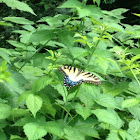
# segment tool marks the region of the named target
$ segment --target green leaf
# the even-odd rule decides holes
[[[117,128],[118,129],[120,129],[122,127],[123,123],[123,122],[115,111],[113,110],[98,109],[96,109],[91,112],[94,114],[95,114],[99,121],[104,122],[108,124],[110,124]]]
[[[134,78],[132,81],[132,82],[129,83],[129,90],[138,94],[140,94],[140,87],[138,83]]]
[[[69,0],[65,2],[60,6],[57,8],[72,8],[81,7],[82,6],[82,2],[81,4],[78,0]]]
[[[122,102],[122,108],[126,108],[131,107],[139,103],[140,101],[138,99],[134,98],[130,99],[127,99]]]
[[[117,132],[111,131],[113,132],[110,132],[106,140],[114,140],[112,139],[116,140],[120,140],[119,136]]]
[[[10,60],[11,62],[9,55],[10,54],[8,54],[2,50],[0,48],[0,57],[1,57],[10,64],[11,64]]]
[[[2,131],[0,129],[0,136],[1,140],[7,140],[7,138],[6,134]]]
[[[100,94],[96,97],[95,102],[96,102],[101,105],[108,108],[119,108],[114,97],[110,95],[106,94]]]
[[[132,63],[137,60],[140,59],[140,54],[137,55],[132,57],[131,62]]]
[[[69,140],[85,140],[85,138],[83,134],[77,129],[74,128],[70,126],[68,126],[64,129],[65,137],[66,139]]]
[[[114,96],[119,95],[119,94],[127,89],[128,89],[128,83],[126,82],[121,82],[115,85],[111,83],[110,83],[106,82],[108,83],[103,83],[102,85],[103,93],[109,94]]]
[[[76,112],[84,118],[85,121],[91,114],[91,110],[87,107],[83,107],[81,104],[77,103],[75,105],[74,103],[74,108]]]
[[[97,16],[98,17],[102,17],[102,14],[100,9],[94,5],[87,5],[83,7],[76,7],[77,11],[78,11],[79,17],[80,18],[87,16],[91,16],[96,17]]]
[[[0,21],[0,25],[4,26],[8,26],[12,27],[13,25],[11,23],[3,22],[5,21]]]
[[[40,95],[43,101],[43,104],[41,110],[42,114],[49,114],[53,116],[54,117],[55,117],[56,111],[57,110],[53,107],[53,103],[52,105],[51,102],[48,96],[45,95],[47,94],[42,94]]]
[[[34,66],[37,66],[35,67],[42,65],[43,61],[45,58],[44,54],[38,53],[36,54],[35,54],[33,58],[33,62]]]
[[[61,84],[56,84],[51,86],[53,87],[53,88],[57,90],[60,95],[62,95],[64,103],[65,102],[68,100],[66,98],[68,93],[66,89],[66,87],[65,87]]]
[[[61,122],[59,122],[53,121],[50,121],[46,122],[46,130],[50,133],[59,137],[62,137],[64,134],[63,127],[64,129],[64,122],[59,121]]]
[[[33,87],[33,91],[36,92],[40,91],[42,89],[46,87],[44,86],[46,86],[51,83],[51,82],[53,79],[53,78],[48,76],[44,76],[40,78],[35,81]]]
[[[28,108],[32,113],[34,117],[36,117],[36,113],[41,109],[42,105],[42,100],[39,96],[31,94],[29,95],[28,96],[26,100],[26,104]]]
[[[43,137],[47,134],[47,131],[44,126],[40,126],[39,124],[35,123],[26,123],[28,124],[24,125],[23,129],[24,127],[24,131],[29,140],[35,140],[39,139]]]
[[[92,118],[88,117],[90,118],[88,118],[85,120],[78,118],[77,123],[76,122],[75,126],[72,126],[75,128],[81,133],[85,136],[91,136],[89,137],[99,138],[99,135],[95,128],[95,127],[98,122],[94,120],[96,119]]]
[[[20,109],[16,108],[12,110],[10,116],[14,117],[13,118],[26,116],[29,115],[29,111],[30,110],[22,109],[18,108]]]
[[[46,42],[54,38],[55,36],[55,32],[54,34],[53,30],[49,30],[43,29],[45,30],[40,30],[33,33],[32,34],[29,39],[28,42],[28,43],[32,42],[39,43],[45,41]]]
[[[28,20],[22,17],[6,17],[4,18],[3,19],[3,20],[8,21],[19,24],[34,24],[34,22]]]
[[[11,107],[10,106],[6,104],[0,103],[0,119],[5,119],[9,117],[11,111]]]
[[[28,12],[34,15],[36,15],[33,11],[26,3],[18,1],[19,0],[9,0],[11,1],[7,0],[1,0],[0,2],[6,3],[5,4],[13,9],[18,9],[19,10]]]
[[[138,104],[129,108],[128,109],[129,111],[134,117],[135,118],[140,120],[140,105]]]
[[[74,58],[77,58],[81,56],[85,53],[86,53],[85,49],[77,47],[72,47],[74,48],[70,48],[70,51]]]

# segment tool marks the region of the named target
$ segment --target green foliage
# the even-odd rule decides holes
[[[138,25],[133,26],[121,23],[122,14],[128,10],[122,8],[109,11],[101,10],[99,7],[101,0],[93,0],[93,5],[87,5],[85,0],[81,2],[77,0],[67,0],[57,8],[68,11],[64,14],[63,13],[52,16],[39,17],[37,14],[38,19],[26,18],[23,16],[14,16],[14,15],[3,17],[4,23],[2,20],[0,23],[5,30],[10,28],[10,33],[14,36],[5,40],[3,44],[8,43],[11,47],[3,46],[0,50],[0,129],[0,137],[4,140],[8,139],[13,140],[25,140],[50,139],[85,140],[89,139],[124,140],[139,140],[140,118],[140,62],[139,46],[140,28]],[[63,78],[62,74],[58,71],[58,67],[64,65],[70,65],[94,74],[98,76],[102,82],[100,86],[84,83],[68,90],[62,84]],[[17,0],[11,0],[11,2],[5,0],[1,0],[1,2],[12,8],[28,12],[35,15],[32,9],[26,4]],[[43,0],[41,4],[46,3]]]

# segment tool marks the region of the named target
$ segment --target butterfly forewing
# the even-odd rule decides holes
[[[96,76],[94,74],[87,72],[82,71],[84,70],[78,70],[80,69],[70,66],[63,66],[58,68],[65,76],[64,81],[64,85],[71,87],[75,86],[82,83],[83,82],[92,83],[96,85],[97,85],[101,84],[101,80]]]

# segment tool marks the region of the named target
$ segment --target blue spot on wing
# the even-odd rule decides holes
[[[68,76],[65,76],[64,79],[64,85],[69,87],[70,88],[82,83],[83,81],[84,80],[75,81],[77,82],[70,80]]]

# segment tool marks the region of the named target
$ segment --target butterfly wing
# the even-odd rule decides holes
[[[65,74],[64,81],[64,85],[69,87],[70,88],[82,83],[83,81],[84,80],[80,77],[76,75],[80,75],[79,74],[81,71],[77,68],[70,66],[63,66],[58,68],[62,73],[64,76]]]
[[[101,81],[98,77],[91,73],[87,72],[83,72],[81,75],[83,76],[83,82],[90,83],[92,83],[96,85],[100,85],[101,83]]]
[[[64,85],[67,86],[72,87],[82,83],[83,82],[89,83],[93,83],[93,84],[97,85],[101,84],[101,80],[96,76],[94,74],[87,72],[82,71],[84,70],[78,70],[80,69],[70,66],[63,66],[58,68],[65,76],[64,81]]]

